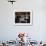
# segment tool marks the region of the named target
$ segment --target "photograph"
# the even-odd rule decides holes
[[[32,23],[32,12],[28,11],[16,11],[15,14],[15,24],[18,25],[31,25]]]

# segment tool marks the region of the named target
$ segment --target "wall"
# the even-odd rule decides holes
[[[46,40],[46,0],[17,0],[13,5],[9,2],[6,1],[8,0],[0,0],[0,40],[12,40],[10,39],[14,40],[15,40],[15,39],[17,36],[18,32],[25,32],[31,35],[31,38],[34,40],[38,40],[36,41],[44,40],[42,41]],[[33,25],[31,26],[15,26],[14,23],[14,12],[17,10],[22,10],[20,9],[25,10],[25,9],[28,10],[32,10],[33,16]]]

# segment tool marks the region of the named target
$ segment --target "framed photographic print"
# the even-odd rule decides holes
[[[27,11],[16,11],[15,14],[15,25],[32,25],[32,11],[25,10]]]

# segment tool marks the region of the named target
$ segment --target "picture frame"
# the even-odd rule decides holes
[[[32,17],[32,11],[30,10],[16,10],[15,13],[15,25],[18,26],[31,26],[32,24],[32,20],[33,22]]]

